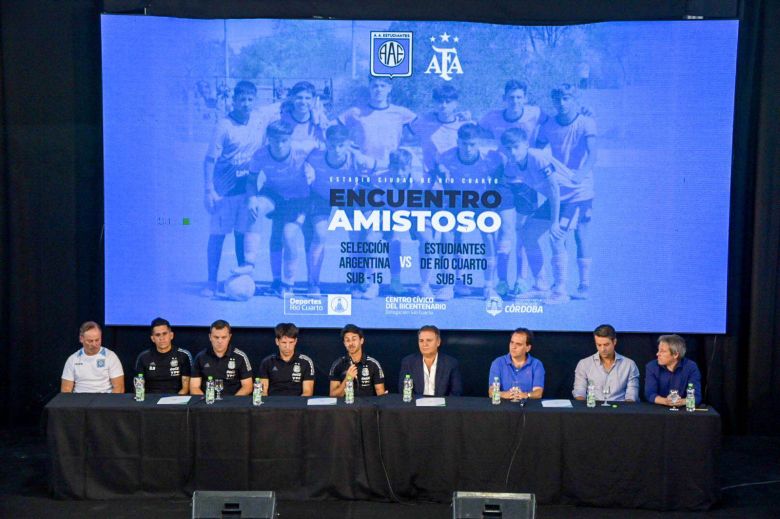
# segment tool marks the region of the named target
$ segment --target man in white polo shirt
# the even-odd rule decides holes
[[[78,338],[83,347],[68,358],[64,367],[61,380],[61,392],[90,393],[124,393],[124,379],[122,365],[116,354],[110,350],[102,346],[102,331],[99,325],[92,321],[87,321],[81,325]]]

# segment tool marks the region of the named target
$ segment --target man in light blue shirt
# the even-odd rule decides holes
[[[488,384],[489,388],[489,394],[492,398],[493,391],[492,384],[497,376],[501,387],[501,399],[541,399],[543,393],[545,372],[542,362],[527,353],[531,350],[533,339],[533,334],[530,330],[523,328],[518,328],[512,334],[509,345],[509,353],[495,359],[491,365]]]
[[[594,340],[598,353],[580,360],[575,370],[575,380],[572,394],[576,400],[585,400],[588,384],[594,385],[598,399],[605,398],[609,401],[627,401],[634,402],[639,400],[639,371],[634,361],[617,353],[615,349],[617,341],[615,328],[608,324],[604,324],[597,327],[594,332]]]

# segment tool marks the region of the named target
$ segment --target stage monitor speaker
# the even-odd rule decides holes
[[[453,493],[453,519],[534,519],[536,506],[535,494],[513,493],[457,492]]]
[[[194,491],[192,501],[192,519],[275,519],[275,507],[276,501],[275,492],[271,491]]]

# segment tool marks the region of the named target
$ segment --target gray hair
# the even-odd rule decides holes
[[[684,358],[686,353],[686,349],[685,340],[680,336],[676,334],[672,334],[668,335],[663,335],[659,336],[657,343],[660,345],[662,342],[668,345],[671,354],[678,354],[680,361]]]
[[[93,329],[96,329],[102,333],[102,329],[98,323],[94,321],[86,321],[80,325],[79,330],[79,334],[82,338],[86,332]]]

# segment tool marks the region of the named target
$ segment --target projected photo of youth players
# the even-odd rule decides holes
[[[323,148],[325,139],[325,131],[332,123],[328,119],[314,85],[307,81],[301,81],[291,87],[281,107],[281,120],[292,128],[291,141],[292,148],[307,154],[314,150]]]
[[[587,330],[594,311],[609,312],[617,326],[638,331],[670,328],[707,333],[721,329],[726,290],[726,251],[730,181],[736,24],[610,23],[545,27],[452,22],[317,20],[207,20],[129,19],[107,16],[100,19],[104,35],[103,98],[106,247],[106,322],[143,325],[150,307],[187,326],[211,321],[215,311],[246,327],[294,319],[314,328],[358,320],[376,328],[408,328],[434,321],[449,329],[507,329],[518,318],[539,329]],[[671,286],[678,290],[660,312],[656,295]],[[684,305],[691,299],[706,301],[693,312]],[[389,62],[386,50],[404,49]],[[703,262],[700,247],[713,251]]]
[[[207,286],[203,289],[202,294],[207,297],[214,296],[218,288],[218,275],[224,241],[227,234],[233,233],[235,242],[235,254],[239,264],[243,264],[246,200],[246,180],[249,173],[249,161],[260,145],[265,122],[260,114],[254,111],[254,106],[257,90],[253,82],[241,81],[235,87],[233,93],[233,109],[217,123],[204,163],[204,179],[205,189],[204,204],[210,215],[210,226],[207,250],[208,276]]]
[[[406,149],[400,148],[390,153],[388,167],[361,178],[359,188],[382,190],[388,200],[400,201],[392,207],[394,211],[406,210],[410,209],[404,201],[406,192],[413,189],[418,190],[425,185],[419,171],[414,171],[412,153]],[[380,232],[362,231],[357,240],[376,243],[379,249],[380,239],[387,243],[388,267],[390,274],[390,294],[398,296],[411,294],[402,283],[401,278],[402,236],[407,233],[394,229]],[[426,255],[426,244],[433,242],[433,233],[429,219],[426,220],[423,231],[411,226],[408,233],[411,239],[418,241],[420,257]],[[421,267],[418,294],[425,297],[434,297],[430,286],[431,269]],[[370,300],[378,295],[379,283],[372,283],[366,291],[358,296]],[[366,268],[366,276],[372,276],[377,272]],[[373,211],[366,211],[366,217],[370,216]]]
[[[517,219],[511,203],[514,198],[516,206],[523,199],[522,204],[534,209],[538,204],[536,194],[519,184],[511,194],[504,189],[500,190],[503,204],[501,208],[502,225],[496,238],[497,246],[497,272],[498,282],[495,290],[501,296],[510,295],[516,297],[530,289],[528,278],[529,272],[522,231],[522,222]],[[487,112],[479,121],[480,126],[486,130],[497,146],[502,134],[509,128],[522,128],[533,142],[541,122],[546,118],[539,106],[529,104],[527,82],[511,79],[504,84],[504,107]],[[513,232],[515,236],[516,268],[516,280],[514,286],[510,291],[507,280],[509,259],[511,250]]]
[[[594,189],[593,168],[596,162],[597,154],[596,140],[597,132],[596,124],[589,111],[581,109],[578,89],[570,84],[563,84],[551,91],[551,97],[558,114],[550,118],[541,126],[537,140],[537,147],[548,147],[553,156],[571,170],[582,194],[587,200],[580,205],[574,232],[577,249],[577,262],[579,274],[579,283],[575,296],[579,299],[588,299],[590,289],[590,273],[592,261],[590,246],[589,230],[591,226],[592,204]]]
[[[589,193],[581,187],[570,170],[543,150],[530,148],[528,135],[521,128],[509,128],[500,138],[506,158],[504,177],[512,193],[518,192],[518,188],[523,187],[520,196],[515,199],[519,219],[525,228],[528,259],[534,281],[533,289],[522,294],[519,298],[540,299],[548,303],[559,303],[568,301],[567,274],[568,257],[566,247],[567,232],[576,227],[580,212],[590,204]],[[525,203],[528,187],[546,198],[545,203],[539,209],[529,209]],[[541,236],[547,236],[552,252],[552,259],[545,259]],[[551,291],[545,278],[545,266],[548,262],[551,266],[553,282]]]
[[[391,103],[392,82],[385,78],[370,78],[368,103],[347,109],[337,118],[330,121],[311,82],[296,82],[282,104],[255,110],[256,86],[247,80],[237,83],[232,110],[220,124],[236,131],[214,138],[229,150],[222,159],[241,163],[232,176],[223,174],[217,178],[234,181],[232,205],[234,227],[209,238],[209,283],[204,295],[214,295],[222,243],[227,232],[234,231],[237,264],[231,272],[267,282],[266,274],[255,275],[259,250],[268,245],[271,293],[282,298],[293,293],[300,263],[299,252],[302,237],[307,273],[306,295],[322,294],[321,273],[328,245],[339,254],[339,270],[328,293],[342,293],[345,286],[355,299],[376,299],[389,269],[389,295],[418,295],[443,301],[470,296],[480,287],[483,299],[494,302],[509,297],[556,303],[568,301],[566,234],[571,229],[576,240],[579,285],[575,297],[588,297],[590,262],[587,234],[592,202],[577,205],[575,214],[560,214],[568,198],[555,202],[555,189],[547,184],[534,186],[511,153],[502,138],[510,130],[522,130],[524,144],[545,149],[568,175],[557,183],[559,189],[577,190],[576,202],[592,196],[592,168],[595,161],[595,124],[579,105],[575,88],[564,85],[551,93],[557,115],[549,119],[538,106],[529,104],[525,82],[510,79],[504,86],[504,107],[487,112],[476,125],[469,112],[458,109],[459,90],[450,85],[437,86],[431,93],[434,109],[418,118],[412,110]],[[347,241],[338,246],[331,224],[331,190],[381,190],[388,199],[404,200],[405,192],[439,190],[470,191],[481,197],[489,189],[500,203],[493,207],[476,207],[477,214],[488,209],[501,214],[496,232],[480,232],[479,238],[465,240],[462,230],[435,231],[428,216],[423,227],[411,226],[409,234],[392,229],[347,231]],[[402,284],[402,255],[407,264],[413,257],[401,254],[404,240],[416,240],[419,282],[411,291]],[[517,269],[513,289],[509,288],[508,268],[513,246]],[[456,214],[466,208],[462,202],[442,208]],[[405,203],[388,208],[394,212],[415,210]],[[271,219],[270,231],[262,231],[264,219]],[[368,207],[361,212],[366,219],[374,211]],[[515,144],[519,137],[511,132],[507,138]],[[473,276],[482,273],[483,284]]]
[[[241,265],[232,271],[236,274],[251,274],[255,269],[258,253],[263,244],[261,234],[262,218],[269,218],[271,222],[271,235],[267,237],[272,281],[270,287],[272,293],[280,297],[292,293],[298,266],[298,251],[301,233],[309,206],[309,183],[314,179],[310,169],[304,169],[304,161],[311,152],[324,147],[325,128],[330,124],[325,114],[315,88],[310,82],[301,81],[291,87],[280,109],[280,118],[268,126],[266,138],[267,144],[255,153],[250,164],[250,175],[247,186],[247,212],[248,226],[244,242],[244,259]]]
[[[383,168],[388,166],[390,152],[398,148],[405,135],[411,132],[409,126],[417,117],[415,113],[407,108],[390,103],[390,96],[393,88],[390,78],[380,77],[370,77],[369,82],[369,100],[367,104],[349,108],[338,117],[338,122],[348,128],[355,144],[363,154],[376,161],[378,167]]]
[[[328,242],[334,238],[328,230],[329,218],[331,214],[330,195],[331,189],[350,189],[354,187],[357,179],[369,175],[376,167],[376,160],[364,155],[352,147],[349,129],[343,125],[334,125],[327,128],[325,150],[314,150],[306,160],[305,168],[311,178],[311,194],[308,204],[307,214],[310,238],[307,244],[308,294],[316,295],[321,293],[320,275]]]
[[[298,245],[301,235],[301,228],[305,221],[309,197],[310,174],[308,178],[303,167],[307,148],[303,146],[293,147],[293,136],[294,128],[281,119],[268,125],[267,136],[268,143],[254,154],[249,165],[249,177],[247,181],[247,217],[248,223],[245,244],[245,256],[243,265],[233,271],[238,274],[248,274],[254,270],[258,250],[261,245],[260,228],[260,218],[267,217],[271,219],[271,231],[268,244],[272,277],[271,289],[280,296],[291,293],[294,285],[298,262]]]
[[[409,138],[412,132],[410,125],[417,117],[415,113],[407,108],[391,103],[392,82],[390,78],[371,76],[369,80],[369,99],[367,104],[349,108],[338,117],[338,122],[347,128],[354,143],[365,156],[373,160],[377,168],[386,169],[389,164],[390,153],[398,148],[404,138]],[[352,296],[359,299],[373,299],[379,294],[380,274],[370,269],[360,269],[352,273],[358,278],[351,280],[353,285]],[[354,241],[365,238],[366,234],[350,233],[350,239]],[[399,256],[400,243],[396,243],[391,256]],[[396,291],[402,291],[399,279],[394,287]],[[371,258],[365,258],[368,262]]]
[[[473,122],[469,111],[459,111],[459,92],[453,85],[442,85],[433,89],[432,98],[435,109],[422,115],[411,123],[410,127],[414,134],[418,138],[423,157],[423,167],[425,172],[430,172],[434,169],[437,157],[443,153],[457,146],[457,133],[459,128],[469,122]]]
[[[452,85],[446,84],[433,88],[432,95],[434,110],[425,113],[411,123],[410,127],[419,142],[423,158],[422,173],[411,177],[408,189],[443,189],[436,176],[436,160],[445,152],[457,147],[458,131],[460,127],[472,121],[471,114],[467,111],[459,110],[459,91]],[[413,239],[417,239],[420,262],[420,281],[417,294],[422,297],[433,297],[431,286],[433,269],[429,267],[431,255],[428,251],[428,244],[433,242],[435,237],[428,218],[425,231],[421,232],[413,230],[409,232]]]
[[[492,190],[498,185],[501,162],[499,154],[492,150],[484,152],[479,149],[480,128],[474,123],[462,125],[458,130],[457,146],[447,151],[437,158],[435,168],[436,173],[445,189],[472,191],[480,196],[488,190]],[[470,286],[473,281],[464,273],[464,269],[457,267],[465,260],[459,250],[468,251],[482,257],[474,260],[483,264],[484,284],[484,298],[489,301],[497,297],[495,289],[495,233],[481,231],[483,245],[463,243],[463,233],[455,230],[442,233],[441,240],[442,244],[454,244],[453,249],[456,253],[445,272],[449,275],[441,279],[444,285],[435,296],[440,301],[450,300],[456,295],[463,296],[472,294]]]

